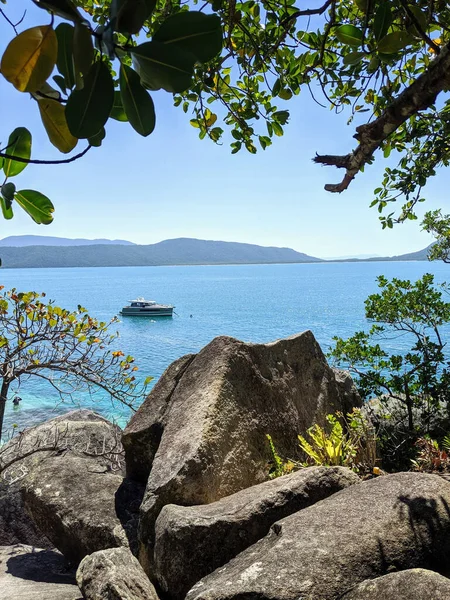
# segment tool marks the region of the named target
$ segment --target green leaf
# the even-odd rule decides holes
[[[118,121],[127,122],[128,120],[123,107],[120,91],[116,90],[114,93],[114,101],[110,116],[112,118]]]
[[[13,214],[11,203],[4,199],[3,195],[1,198],[0,196],[0,207],[2,211],[3,217],[8,220],[12,219],[14,215]]]
[[[286,124],[288,120],[290,115],[288,110],[281,110],[283,111],[278,111],[274,113],[273,112],[272,118],[276,121],[282,125]]]
[[[210,15],[195,11],[180,12],[168,18],[154,34],[153,40],[167,44],[173,44],[193,54],[199,62],[206,62],[212,59],[221,52],[223,43],[221,21],[220,17],[216,15]]]
[[[55,32],[51,26],[38,26],[24,31],[12,39],[8,45],[2,57],[0,69],[4,77],[18,90],[22,92],[35,92],[43,85],[52,72],[57,60],[58,44]]]
[[[75,27],[73,41],[73,55],[75,78],[76,76],[77,89],[81,88],[80,75],[84,78],[86,77],[91,67],[94,60],[94,49],[91,34],[88,28],[82,24],[77,24]]]
[[[8,202],[10,203],[13,201],[16,188],[14,184],[15,183],[5,183],[1,188],[1,194],[4,199]]]
[[[101,61],[94,63],[86,76],[83,89],[74,91],[69,98],[66,107],[66,117],[69,129],[73,136],[79,139],[90,138],[96,135],[106,123],[109,117],[114,101],[114,85],[111,74],[106,64]]]
[[[281,89],[278,94],[278,95],[281,99],[286,100],[286,101],[291,99],[293,94],[292,95],[292,91],[288,89]]]
[[[355,46],[360,46],[362,42],[363,35],[361,30],[353,25],[348,24],[346,25],[342,25],[336,29],[335,34],[339,41],[345,44]]]
[[[76,84],[73,57],[73,49],[74,27],[67,23],[60,23],[55,31],[58,39],[58,46],[57,67],[59,72],[64,78],[66,88],[73,88]]]
[[[131,68],[126,65],[122,64],[120,72],[120,90],[123,106],[127,117],[132,127],[142,136],[147,136],[153,132],[155,125],[155,113],[153,101],[149,93],[141,86],[139,75]]]
[[[392,23],[392,17],[391,8],[389,2],[384,1],[379,4],[375,14],[373,29],[374,35],[376,40],[379,41],[387,34],[388,30]]]
[[[409,9],[416,19],[419,25],[420,29],[424,32],[426,32],[428,28],[428,21],[427,14],[422,11],[418,6],[412,5],[408,5]],[[414,24],[408,28],[409,32],[416,37],[421,38],[421,34]]]
[[[194,65],[196,60],[194,55],[174,45],[165,44],[155,41],[145,43],[130,50],[137,68],[141,81],[148,89],[157,90],[162,88],[169,92],[175,93],[184,91],[190,87],[194,70]]]
[[[69,0],[33,0],[34,3],[39,7],[54,13],[54,14],[74,22],[86,22],[78,11],[75,5]]]
[[[156,5],[156,0],[119,0],[115,2],[119,7],[117,11],[115,30],[123,33],[136,34],[140,31],[145,22],[149,19]]]
[[[41,224],[47,224],[51,223],[53,219],[52,214],[54,211],[53,205],[49,199],[39,192],[32,190],[22,190],[15,193],[15,201],[29,214],[36,223]]]
[[[106,136],[106,132],[104,127],[102,127],[100,131],[94,136],[88,139],[89,144],[92,146],[96,147],[100,147],[102,143],[102,142]]]
[[[343,64],[347,66],[359,64],[366,54],[365,52],[355,51],[354,51],[347,54],[346,54],[343,60]]]
[[[395,31],[384,36],[378,43],[378,51],[382,54],[394,54],[398,52],[413,42],[412,36],[405,31]]]
[[[71,134],[67,124],[64,105],[55,100],[49,99],[39,99],[38,104],[41,118],[50,141],[59,151],[66,154],[71,152],[78,143],[78,139]]]
[[[7,147],[5,153],[17,157],[25,159],[29,159],[31,155],[32,137],[30,132],[26,128],[20,127],[14,130],[9,137]],[[27,163],[5,158],[3,168],[6,178],[15,176],[22,172],[27,165]]]
[[[1,208],[4,218],[9,220],[9,219],[13,218],[12,203],[16,189],[15,185],[12,183],[5,183],[1,188],[0,193],[1,191],[0,202]]]

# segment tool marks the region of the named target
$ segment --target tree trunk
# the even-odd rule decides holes
[[[1,441],[3,430],[3,425],[5,409],[9,387],[10,383],[3,381],[0,392],[0,441]]]
[[[413,405],[412,400],[407,382],[405,380],[404,387],[405,397],[407,409],[408,417],[408,428],[411,433],[414,429],[413,414],[413,409],[412,411]]]

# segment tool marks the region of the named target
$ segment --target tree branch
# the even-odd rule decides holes
[[[316,155],[313,161],[319,164],[341,168],[346,168],[346,173],[342,181],[338,184],[325,184],[325,190],[339,193],[347,189],[349,185],[361,168],[370,161],[374,153],[389,136],[414,114],[433,105],[439,93],[450,88],[450,43],[441,49],[440,53],[431,63],[427,71],[422,74],[389,105],[381,116],[371,123],[365,124],[357,127],[355,137],[360,145],[352,152],[343,156]]]
[[[82,152],[67,159],[57,160],[48,160],[28,159],[8,154],[0,151],[0,157],[3,158],[19,162],[28,164],[53,165],[70,163],[75,161],[83,157],[92,147],[90,143]]]

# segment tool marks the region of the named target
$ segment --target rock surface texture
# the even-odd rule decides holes
[[[94,461],[88,460],[78,457],[67,456],[63,460],[58,457],[49,458],[32,470],[24,481],[23,490],[25,506],[40,530],[44,532],[54,545],[71,562],[76,564],[85,556],[99,550],[127,544],[126,534],[116,513],[115,502],[115,495],[123,480],[122,476],[108,472]]]
[[[295,458],[299,455],[297,435],[316,422],[323,423],[327,413],[350,410],[357,397],[349,387],[348,381],[342,381],[328,365],[320,348],[310,331],[292,337],[267,344],[247,344],[228,337],[217,337],[195,356],[186,358],[176,373],[169,369],[159,383],[158,391],[148,397],[124,432],[124,440],[130,476],[143,477],[144,469],[136,469],[136,464],[148,462],[145,471],[150,473],[141,513],[139,534],[141,546],[141,561],[149,570],[152,559],[155,521],[162,507],[170,503],[182,505],[206,504],[266,480],[270,454],[265,434],[270,434],[280,455]],[[152,447],[151,440],[154,433],[157,437]]]
[[[85,600],[159,600],[154,588],[145,574],[136,558],[126,548],[117,548],[97,552],[84,558],[80,564],[76,575],[78,584],[83,593]]]
[[[274,522],[309,506],[351,485],[360,483],[359,477],[351,471],[342,467],[311,467],[246,489],[211,504],[189,507],[166,505],[162,510],[156,522],[155,549],[154,553],[156,578],[163,591],[173,599],[182,600],[191,587],[202,578],[235,557],[240,552],[266,535]]]
[[[6,480],[14,481],[14,489],[20,489],[26,510],[41,533],[73,563],[77,563],[86,555],[105,548],[128,544],[131,529],[128,524],[133,518],[124,504],[130,507],[130,486],[124,485],[124,454],[120,439],[122,430],[91,410],[78,410],[61,416],[29,429],[13,439],[0,450],[0,463]],[[138,512],[138,504],[134,508],[134,518]]]
[[[44,550],[30,546],[22,545],[0,546],[0,599],[5,600],[82,600],[81,594],[75,580],[75,574],[67,569],[63,556],[58,552],[50,550]]]
[[[423,569],[413,569],[389,574],[373,580],[365,581],[358,585],[342,597],[342,600],[450,600],[450,580],[437,573]]]
[[[5,484],[0,482],[0,546],[8,546],[18,544],[27,544],[41,548],[47,549],[53,547],[50,542],[36,527],[34,523],[25,510],[19,485],[13,484]]]
[[[131,419],[122,437],[122,442],[126,452],[126,467],[128,477],[146,484],[154,458],[166,425],[173,394],[183,374],[195,356],[191,354],[182,357],[171,364],[166,370],[156,384],[149,397],[145,402],[145,409],[139,410]]]
[[[225,565],[198,582],[186,596],[187,600],[230,600],[254,598],[262,599],[293,600],[303,598],[310,600],[335,600],[361,582],[384,575],[394,569],[424,568],[448,574],[450,550],[450,483],[437,475],[414,473],[400,473],[385,476],[347,488],[320,502],[274,524],[269,534]]]

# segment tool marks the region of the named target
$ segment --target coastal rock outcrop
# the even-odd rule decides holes
[[[51,548],[52,544],[43,532],[39,531],[24,507],[21,490],[24,478],[40,464],[50,457],[81,456],[94,456],[96,460],[105,467],[111,464],[104,449],[118,451],[116,455],[110,454],[116,468],[122,471],[124,460],[120,439],[121,430],[106,419],[90,410],[82,409],[62,415],[19,433],[0,449],[0,545],[8,545],[23,543],[43,548]]]
[[[193,585],[205,576],[226,563],[242,551],[266,535],[274,522],[311,505],[351,485],[360,483],[359,477],[351,471],[342,467],[311,467],[246,489],[207,505],[183,507],[170,504],[164,507],[158,517],[155,530],[155,572],[158,583],[172,600],[182,600]]]
[[[296,435],[315,423],[324,423],[326,414],[339,410],[345,413],[359,400],[356,394],[349,393],[349,382],[341,380],[329,366],[312,332],[307,332],[267,344],[248,344],[229,337],[217,337],[194,357],[186,358],[177,375],[171,374],[166,398],[163,392],[165,384],[163,375],[157,394],[150,394],[124,432],[127,465],[148,461],[146,471],[150,472],[141,512],[139,531],[141,562],[149,572],[153,551],[154,525],[162,506],[170,503],[182,505],[206,504],[266,480],[270,453],[265,434],[270,434],[280,455],[296,459],[301,456]],[[152,426],[158,437],[149,453],[138,439],[152,439]],[[136,468],[132,465],[129,476],[136,475]],[[160,406],[167,407],[162,420]]]
[[[375,579],[362,582],[346,594],[342,595],[342,600],[422,600],[426,599],[435,600],[448,600],[450,597],[450,579],[446,578],[439,574],[425,569],[412,569],[393,573]]]
[[[40,548],[47,549],[53,547],[51,543],[36,527],[34,523],[24,508],[20,487],[14,483],[9,484],[0,482],[0,546],[10,546],[18,544],[26,544]]]
[[[448,558],[450,554],[450,483],[437,475],[418,473],[400,473],[381,477],[348,488],[274,524],[267,536],[197,583],[186,596],[187,600],[232,600],[252,597],[261,599],[293,600],[306,597],[310,600],[335,600],[363,581],[384,575],[395,569],[400,570],[422,568],[448,574]]]
[[[0,450],[0,467],[6,480],[14,481],[14,487],[8,490],[12,494],[20,490],[25,509],[40,532],[73,563],[77,563],[86,555],[105,548],[129,544],[136,537],[137,517],[143,490],[140,484],[124,481],[124,454],[120,439],[122,430],[91,410],[79,410],[57,417],[21,433]]]
[[[59,552],[52,550],[47,550],[19,544],[10,546],[0,546],[0,599],[5,600],[82,600],[82,596],[76,584],[75,573],[68,569],[63,556]]]
[[[146,484],[150,472],[154,457],[158,448],[167,421],[173,394],[183,374],[196,355],[190,354],[182,357],[172,363],[166,370],[156,384],[149,397],[145,402],[145,409],[139,410],[133,415],[122,436],[122,443],[125,449],[126,463],[126,469],[128,477]]]
[[[59,457],[52,457],[47,459],[33,469],[23,481],[22,491],[26,508],[39,530],[43,532],[71,563],[78,564],[84,556],[99,550],[128,544],[126,533],[116,513],[115,496],[123,481],[122,475],[109,472],[95,461],[66,455],[63,460]]]
[[[79,566],[76,574],[77,582],[85,600],[159,600],[156,592],[137,560],[126,548],[115,548],[96,552],[85,557]]]

